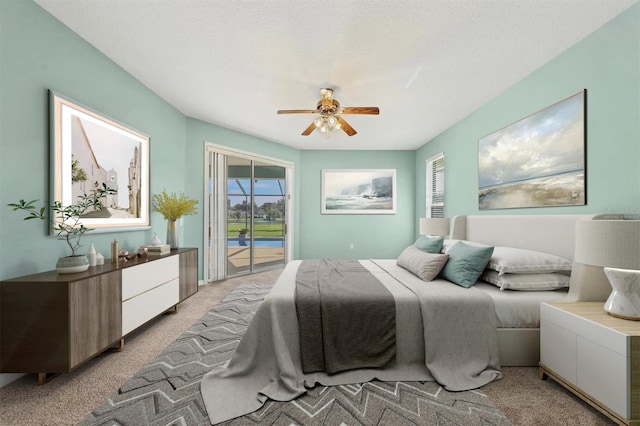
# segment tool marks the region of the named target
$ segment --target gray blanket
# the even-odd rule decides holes
[[[339,260],[322,259],[302,261],[296,276],[295,302],[299,328],[302,369],[305,374],[322,371],[332,374],[350,369],[383,367],[394,359],[396,351],[395,301],[391,293],[372,273],[356,260]]]
[[[495,309],[491,298],[475,288],[464,289],[445,281],[425,282],[396,264],[394,260],[359,261],[386,286],[396,300],[396,358],[385,368],[368,368],[349,370],[331,375],[321,372],[306,374],[302,372],[299,336],[294,298],[296,273],[301,261],[290,262],[257,312],[230,361],[224,365],[214,366],[201,380],[201,391],[208,414],[213,424],[256,411],[269,399],[280,401],[291,401],[318,383],[328,386],[342,384],[361,383],[376,379],[383,381],[421,381],[436,380],[448,390],[466,390],[476,388],[501,377],[497,348]],[[434,289],[441,301],[447,305],[424,315],[422,311],[429,309],[430,302],[421,301],[430,288]]]

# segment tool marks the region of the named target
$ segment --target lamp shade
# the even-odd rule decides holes
[[[578,220],[576,224],[575,249],[574,260],[586,265],[630,269],[640,269],[640,220]]]
[[[420,218],[420,234],[423,235],[445,236],[449,235],[449,218]]]

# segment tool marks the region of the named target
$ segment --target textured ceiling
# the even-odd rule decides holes
[[[424,144],[634,4],[639,0],[371,0],[367,1],[253,0],[248,1],[188,0],[34,0],[36,2],[185,115],[300,149],[414,149]],[[380,116],[350,115],[344,117],[359,133],[351,138],[340,132],[327,139],[317,131],[306,137],[299,135],[316,116],[308,114],[276,115],[277,109],[315,109],[321,87],[332,87],[342,106],[379,106]]]

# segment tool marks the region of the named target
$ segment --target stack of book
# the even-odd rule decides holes
[[[146,248],[148,253],[151,254],[162,254],[169,253],[170,251],[170,245],[166,244],[161,244],[157,245],[146,245],[142,247]]]

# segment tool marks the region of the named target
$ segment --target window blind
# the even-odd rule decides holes
[[[445,161],[444,154],[441,153],[425,161],[427,170],[426,177],[426,187],[427,191],[426,196],[426,217],[439,218],[444,218],[444,179]]]

